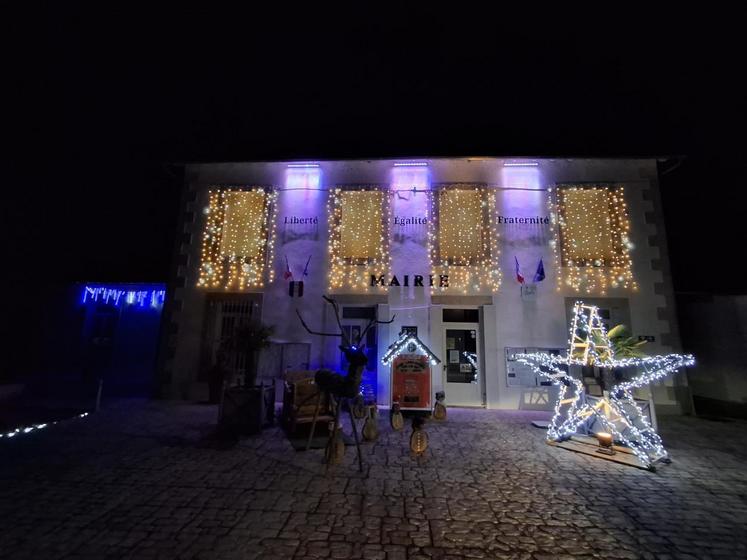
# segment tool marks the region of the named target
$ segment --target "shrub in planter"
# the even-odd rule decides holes
[[[220,420],[221,427],[246,435],[258,434],[266,426],[272,424],[274,417],[274,387],[269,385],[252,387],[242,386],[227,387],[224,392]]]
[[[224,340],[222,344],[233,363],[244,363],[244,367],[238,379],[229,380],[225,385],[219,417],[220,426],[245,434],[258,434],[267,423],[272,423],[274,416],[274,386],[256,386],[258,360],[260,350],[268,345],[274,329],[257,321],[239,324],[231,336]]]
[[[215,363],[211,365],[207,372],[209,393],[209,402],[213,404],[219,404],[221,401],[224,385],[227,379],[229,373],[227,360],[228,358],[227,353],[220,348],[217,354]]]

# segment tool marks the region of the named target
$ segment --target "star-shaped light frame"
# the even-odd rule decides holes
[[[652,469],[655,462],[668,461],[668,456],[660,438],[633,397],[633,390],[662,379],[683,367],[692,366],[695,362],[692,355],[669,354],[640,358],[616,359],[597,307],[578,301],[574,307],[574,315],[571,323],[568,353],[564,356],[552,355],[542,353],[520,354],[516,357],[520,362],[530,365],[536,373],[548,379],[560,388],[552,420],[548,428],[548,441],[563,441],[576,434],[579,427],[593,417],[597,418],[614,439],[631,449],[644,467]],[[617,369],[638,368],[638,374],[631,379],[617,384],[602,398],[594,398],[594,404],[587,400],[583,383],[569,374],[571,365],[591,365],[601,368]]]

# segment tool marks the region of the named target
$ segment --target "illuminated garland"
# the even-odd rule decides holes
[[[518,361],[527,364],[538,374],[550,380],[559,390],[552,420],[548,429],[548,441],[561,441],[569,438],[575,434],[580,426],[592,418],[597,418],[615,440],[630,448],[644,467],[652,469],[655,462],[668,460],[662,441],[634,399],[632,391],[658,381],[682,368],[694,365],[693,355],[673,354],[640,358],[615,359],[613,350],[595,307],[576,302],[570,331],[569,350],[565,357],[538,353],[517,355]],[[604,397],[596,399],[593,405],[587,401],[582,382],[570,375],[569,368],[573,365],[583,366],[591,365],[601,368],[617,369],[636,368],[640,373],[628,381],[617,384]]]
[[[357,186],[331,189],[328,199],[328,250],[330,262],[329,279],[329,290],[334,291],[347,288],[357,291],[365,291],[386,289],[377,283],[375,287],[371,287],[371,275],[378,277],[388,273],[390,264],[389,241],[389,230],[390,200],[389,195],[378,186]]]
[[[473,369],[473,376],[472,383],[476,383],[478,375],[477,356],[476,354],[471,352],[463,351],[462,353],[472,367]]]
[[[633,276],[630,252],[633,246],[630,240],[630,225],[622,186],[586,186],[562,185],[555,190],[555,201],[552,195],[553,189],[549,189],[550,195],[549,200],[552,223],[556,225],[556,237],[551,243],[558,272],[557,285],[558,292],[565,286],[577,291],[605,294],[609,288],[617,288],[637,290],[638,286]]]
[[[273,262],[276,227],[277,193],[261,188],[219,189],[210,191],[208,206],[204,211],[207,216],[203,237],[198,287],[243,290],[264,287],[264,271],[268,268],[268,282],[274,280],[274,267],[266,265]]]
[[[397,341],[391,344],[383,356],[381,360],[382,365],[390,365],[394,358],[407,349],[410,344],[414,344],[418,350],[429,358],[431,366],[440,363],[440,359],[416,336],[410,333],[403,331]]]
[[[495,292],[500,288],[501,276],[499,261],[500,252],[498,242],[499,235],[496,226],[496,201],[495,192],[481,186],[457,184],[443,186],[431,195],[431,216],[429,234],[429,249],[431,269],[434,277],[448,276],[448,286],[441,286],[438,281],[431,291],[459,291],[465,294],[473,290]]]
[[[92,302],[96,303],[101,302],[119,307],[122,303],[142,307],[149,306],[155,308],[163,305],[165,298],[165,289],[152,289],[138,290],[114,288],[103,286],[93,286],[85,285],[83,292],[82,303],[86,304]]]
[[[30,433],[44,429],[51,426],[67,420],[57,420],[52,422],[37,424],[21,428],[17,428],[10,432],[0,433],[0,439],[5,438],[9,439],[21,435],[26,435]],[[71,418],[83,418],[88,416],[89,412],[83,412]]]

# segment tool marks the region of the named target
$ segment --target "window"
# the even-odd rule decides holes
[[[388,272],[389,264],[388,224],[389,208],[389,194],[377,186],[356,186],[354,187],[338,187],[331,192],[328,207],[330,268],[329,289],[351,288],[357,291],[367,291],[371,289],[370,282],[371,275],[379,276]]]
[[[439,289],[464,292],[475,291],[495,292],[500,285],[500,268],[498,262],[498,241],[495,226],[495,194],[481,185],[442,185],[433,194],[431,229],[431,262],[433,275],[437,278],[448,277],[448,282],[438,282]]]
[[[442,310],[442,322],[479,323],[479,311],[476,309],[462,309],[446,308]]]
[[[484,243],[482,196],[482,192],[476,189],[470,190],[453,189],[442,191],[439,195],[439,203],[440,217],[438,238],[440,257],[451,265],[472,265],[479,261],[482,255]]]
[[[382,212],[382,199],[385,195],[380,191],[349,191],[340,193],[340,256],[353,264],[366,264],[381,256],[384,239]]]
[[[230,192],[225,194],[225,213],[220,253],[222,257],[233,258],[237,257],[256,258],[261,255],[262,249],[265,242],[264,233],[265,193],[261,191],[250,191],[248,192]]]
[[[241,290],[263,286],[265,269],[268,261],[272,259],[274,240],[274,227],[268,226],[275,223],[275,194],[260,188],[250,189],[219,189],[210,191],[203,239],[198,287],[219,288]],[[273,279],[273,271],[271,266],[268,271],[269,281]]]
[[[630,255],[629,223],[622,186],[583,185],[579,186],[562,186],[557,191],[557,206],[556,211],[559,228],[559,258],[561,270],[558,276],[560,282],[576,290],[595,291],[605,293],[608,288],[637,288],[633,276]]]

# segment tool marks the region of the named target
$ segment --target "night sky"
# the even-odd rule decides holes
[[[420,155],[685,156],[677,168],[661,179],[677,291],[745,292],[745,280],[739,269],[746,170],[744,161],[745,91],[741,83],[742,32],[726,16],[715,22],[700,14],[620,15],[583,21],[567,13],[550,14],[543,25],[535,13],[489,15],[467,10],[445,13],[403,9],[388,13],[380,9],[328,12],[282,6],[276,13],[130,10],[99,12],[67,5],[54,12],[34,14],[32,34],[12,28],[5,73],[11,96],[7,137],[13,146],[4,156],[13,180],[5,186],[12,202],[3,205],[7,262],[4,282],[12,289],[34,289],[74,281],[164,281],[168,279],[181,180],[180,162],[303,158],[372,157]]]

